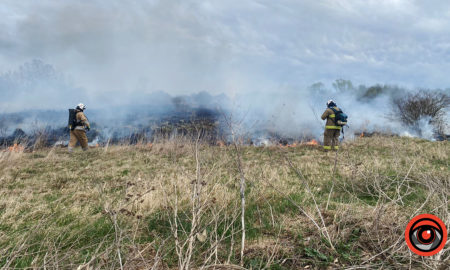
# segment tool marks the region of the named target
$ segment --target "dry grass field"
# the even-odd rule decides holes
[[[30,268],[35,269],[283,269],[385,268],[390,269],[450,269],[450,246],[448,242],[443,252],[431,257],[420,257],[410,252],[404,241],[404,229],[410,218],[421,213],[435,214],[450,226],[450,147],[448,142],[433,142],[417,139],[394,137],[370,137],[344,143],[337,155],[324,152],[318,146],[300,145],[293,147],[211,146],[182,139],[146,145],[98,147],[85,152],[78,149],[71,155],[63,148],[40,149],[33,152],[0,151],[0,269]],[[244,199],[245,246],[242,251],[242,232],[240,182],[245,181]]]

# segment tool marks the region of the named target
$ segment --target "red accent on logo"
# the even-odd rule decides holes
[[[422,214],[415,217],[410,221],[406,227],[405,234],[405,239],[407,244],[411,251],[421,256],[431,256],[437,253],[442,250],[446,243],[447,239],[447,229],[444,223],[437,217],[433,215],[429,214]]]

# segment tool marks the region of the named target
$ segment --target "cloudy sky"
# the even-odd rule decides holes
[[[21,65],[34,59],[39,59],[70,77],[75,86],[83,88],[90,94],[104,94],[164,91],[175,94],[182,94],[203,91],[233,95],[240,92],[291,87],[302,87],[320,81],[327,83],[340,78],[352,80],[356,84],[390,83],[410,87],[450,88],[450,1],[390,0],[240,0],[178,1],[170,0],[156,1],[68,0],[64,1],[0,0],[0,74],[16,69]]]

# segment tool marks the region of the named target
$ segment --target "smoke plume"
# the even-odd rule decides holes
[[[65,126],[67,109],[81,102],[86,103],[88,117],[106,132],[129,130],[181,112],[187,108],[204,108],[233,115],[256,140],[269,135],[287,137],[320,137],[324,125],[320,118],[327,100],[332,99],[350,116],[348,139],[356,132],[377,131],[424,136],[388,119],[392,100],[397,95],[420,88],[441,89],[449,93],[450,78],[447,74],[450,67],[449,60],[450,14],[439,11],[449,10],[450,4],[443,1],[320,1],[216,1],[212,0],[198,1],[151,0],[145,1],[30,1],[4,0],[0,9],[0,108],[2,129],[10,133],[16,128],[31,130],[39,126]]]

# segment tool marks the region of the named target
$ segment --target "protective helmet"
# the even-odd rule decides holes
[[[79,103],[76,108],[77,109],[78,109],[82,111],[83,111],[87,108],[86,107],[83,103]]]
[[[332,100],[330,99],[327,103],[327,107],[332,107],[336,106],[336,103]]]

